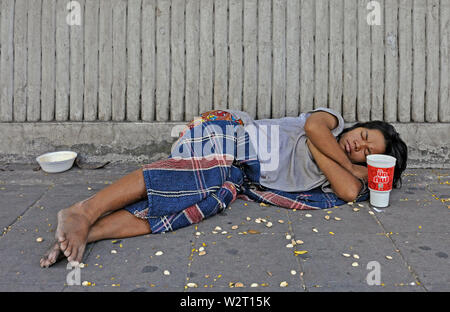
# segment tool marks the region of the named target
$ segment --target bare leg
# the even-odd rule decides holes
[[[60,244],[61,250],[69,261],[81,261],[88,238],[89,231],[91,227],[103,214],[120,209],[129,204],[133,203],[146,197],[146,189],[142,169],[139,169],[123,177],[94,195],[87,199],[77,203],[70,207],[62,210],[58,212],[58,224],[55,237]]]
[[[138,218],[124,210],[119,210],[101,218],[91,227],[87,239],[87,243],[93,242],[110,238],[124,238],[143,235],[151,233],[150,227],[148,221]],[[49,250],[40,261],[40,267],[48,267],[52,265],[63,257],[58,241],[55,241]],[[78,262],[81,262],[82,257],[80,257]]]
[[[96,222],[89,232],[87,242],[93,242],[105,239],[116,238],[125,238],[143,235],[152,233],[151,232],[150,226],[147,220],[138,218],[125,210],[119,210],[100,219]]]

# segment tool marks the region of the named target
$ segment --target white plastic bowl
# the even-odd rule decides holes
[[[36,158],[37,161],[41,167],[43,171],[50,173],[56,173],[63,172],[68,170],[72,167],[75,160],[77,156],[77,153],[70,151],[62,151],[58,152],[53,152],[44,154]]]

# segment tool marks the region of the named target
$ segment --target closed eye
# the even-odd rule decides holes
[[[364,153],[365,155],[366,156],[370,154],[371,154],[370,149],[368,148],[366,149],[368,153]],[[366,137],[365,139],[367,142],[368,138],[368,132],[366,129]],[[362,131],[361,133],[361,137],[364,141],[363,133]]]
[[[366,130],[366,141],[368,141],[368,130]],[[371,154],[370,148],[368,148],[368,153]]]

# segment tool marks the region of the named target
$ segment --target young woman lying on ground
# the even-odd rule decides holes
[[[219,110],[203,113],[201,117],[189,123],[173,146],[170,158],[150,163],[127,175],[90,197],[58,212],[57,217],[58,223],[55,235],[55,241],[40,262],[41,267],[48,267],[65,256],[70,261],[81,262],[87,243],[110,238],[124,238],[152,233],[171,231],[198,222],[220,212],[237,198],[293,209],[318,209],[338,206],[350,201],[362,201],[368,199],[366,156],[370,154],[386,154],[397,158],[393,183],[394,188],[401,188],[401,174],[406,169],[407,147],[391,124],[380,121],[358,123],[344,130],[344,120],[340,114],[328,108],[319,108],[296,117],[287,117],[276,119],[253,120],[247,113],[241,111]],[[270,154],[267,148],[254,148],[264,140],[270,148]]]

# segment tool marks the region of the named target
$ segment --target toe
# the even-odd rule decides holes
[[[64,242],[60,242],[59,246],[60,246],[61,251],[65,252],[68,247],[69,243],[67,240],[62,241]]]
[[[57,235],[56,234],[56,239],[59,240],[57,241],[61,243],[65,241],[66,239],[65,235],[62,233]]]
[[[70,262],[75,260],[77,256],[78,252],[78,248],[74,246],[73,248],[72,246],[72,251],[70,255],[69,257],[68,255],[68,261]]]
[[[58,249],[53,249],[50,253],[48,257],[48,260],[53,263],[55,263],[58,255],[59,255],[60,251],[58,246]]]
[[[76,258],[75,261],[80,262],[82,261],[83,256],[85,249],[85,245],[83,245],[78,249],[78,253]]]
[[[67,247],[64,251],[64,255],[67,257],[69,257],[71,255],[72,249],[72,245],[69,241],[69,243]]]

